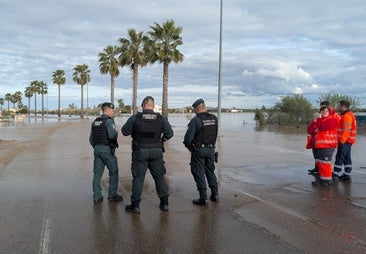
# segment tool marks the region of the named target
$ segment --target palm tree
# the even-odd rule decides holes
[[[30,88],[34,95],[35,99],[34,100],[35,104],[34,113],[36,117],[37,115],[37,94],[41,93],[40,92],[40,87],[39,83],[41,83],[37,80],[30,82]]]
[[[150,61],[153,62],[158,61],[163,64],[163,85],[162,108],[162,115],[167,118],[168,114],[168,86],[169,68],[169,64],[173,61],[174,63],[183,62],[184,55],[176,48],[184,43],[180,34],[184,30],[180,27],[175,27],[174,20],[168,20],[162,24],[162,26],[155,22],[155,26],[149,26],[153,30],[148,32],[151,37],[153,50],[152,51],[154,55],[152,58],[150,55]]]
[[[59,70],[54,71],[52,76],[53,78],[53,83],[58,85],[58,117],[61,117],[60,102],[60,98],[61,88],[60,90],[61,85],[64,85],[66,81],[66,77],[63,75],[65,75],[65,71],[63,70],[57,69]]]
[[[84,64],[82,65],[78,65],[72,70],[74,70],[73,75],[73,81],[80,85],[81,87],[81,118],[84,118],[83,105],[84,96],[83,93],[83,89],[84,85],[90,82],[90,70],[88,69],[88,65]]]
[[[8,103],[8,112],[10,109],[10,101],[12,100],[12,96],[11,93],[6,93],[5,95],[5,99]]]
[[[4,98],[0,98],[0,111],[2,111],[2,108],[4,104]]]
[[[103,52],[98,54],[99,58],[100,66],[99,64],[100,73],[103,74],[108,74],[109,72],[111,79],[111,103],[115,104],[114,103],[114,97],[115,79],[119,74],[120,73],[118,68],[119,66],[118,60],[116,56],[120,53],[120,48],[115,45],[116,46],[112,46],[110,45],[106,48],[105,48]]]
[[[119,41],[121,44],[121,53],[119,57],[119,62],[122,67],[128,65],[131,69],[133,73],[133,91],[132,106],[133,114],[137,113],[137,94],[138,72],[138,67],[140,66],[142,67],[147,65],[148,61],[146,51],[147,53],[147,47],[148,37],[141,32],[137,33],[135,29],[129,29],[128,31],[129,39],[124,38],[120,38]]]
[[[42,98],[42,116],[44,116],[44,94],[45,96],[48,92],[48,87],[46,83],[42,81],[40,81],[39,84],[39,94],[41,94]]]
[[[28,97],[28,115],[30,115],[30,100],[33,95],[32,87],[31,86],[27,86],[25,89],[25,90],[24,94],[27,99]]]
[[[12,108],[15,109],[16,98],[15,97],[13,93],[11,96],[10,102],[12,103]]]
[[[120,111],[123,112],[124,112],[124,105],[125,107],[123,100],[124,99],[118,99],[117,101],[119,106],[118,106]]]
[[[15,108],[15,103],[17,103],[17,109],[19,109],[19,104],[21,104],[22,100],[22,95],[21,91],[17,91],[12,95],[12,100],[14,110]]]

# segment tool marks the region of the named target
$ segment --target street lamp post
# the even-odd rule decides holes
[[[87,83],[87,103],[86,114],[87,118],[89,118],[88,115],[89,99],[88,85]]]
[[[223,0],[220,0],[220,27],[219,46],[219,60],[218,79],[218,108],[217,112],[218,122],[218,132],[219,134],[221,123],[221,84],[222,78],[221,74],[222,62],[222,28],[223,10],[222,12],[223,6]]]

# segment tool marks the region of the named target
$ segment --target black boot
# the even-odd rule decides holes
[[[310,169],[309,168],[308,173],[313,174],[318,174],[319,172],[317,168],[312,168],[314,169]]]
[[[131,213],[140,214],[140,210],[138,206],[132,204],[130,205],[126,205],[125,207],[125,211]]]
[[[123,201],[123,196],[117,194],[112,197],[108,197],[108,201],[111,202],[116,202]]]
[[[169,211],[168,203],[168,199],[160,199],[160,204],[159,206],[160,210],[165,211]]]
[[[340,181],[345,182],[351,182],[352,180],[351,176],[350,175],[342,174],[339,178]]]
[[[191,202],[193,202],[193,204],[201,206],[206,206],[208,205],[208,201],[207,199],[203,199],[199,198],[200,199],[195,199]]]
[[[336,174],[332,173],[332,177],[333,183],[338,183],[339,181],[339,176]]]
[[[210,196],[210,200],[217,203],[219,202],[219,197],[216,193],[216,195],[212,195]]]

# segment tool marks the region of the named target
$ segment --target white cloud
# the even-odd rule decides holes
[[[297,82],[308,82],[312,80],[311,75],[305,71],[300,67],[299,68],[296,64],[283,62],[274,62],[267,67],[260,67],[256,70],[252,72],[247,70],[243,71],[243,76],[259,76],[267,78],[271,78],[283,80],[290,83]]]
[[[205,97],[212,105],[217,103],[219,28],[219,1],[203,0],[172,1],[168,0],[146,0],[125,2],[116,0],[107,1],[91,0],[73,1],[69,0],[59,1],[14,0],[0,2],[0,98],[7,92],[22,91],[33,80],[44,80],[49,86],[49,100],[51,107],[56,104],[57,87],[52,82],[52,72],[62,67],[67,73],[67,84],[63,88],[66,107],[69,101],[79,103],[80,87],[72,82],[72,69],[78,64],[88,64],[91,70],[90,95],[91,104],[98,104],[102,100],[108,100],[109,92],[109,76],[99,74],[97,56],[106,46],[117,44],[118,38],[125,37],[128,28],[134,28],[139,31],[147,31],[154,22],[161,23],[169,18],[175,20],[176,25],[182,27],[184,44],[180,49],[185,56],[184,63],[170,65],[169,88],[169,107],[190,105],[193,98]],[[335,0],[331,2],[321,1],[292,1],[282,0],[264,1],[232,0],[223,2],[222,101],[224,107],[257,107],[273,105],[281,95],[297,92],[312,98],[317,97],[321,92],[333,91],[353,96],[357,94],[362,102],[366,103],[366,88],[364,84],[366,69],[366,52],[364,32],[366,2],[358,0],[353,1]],[[140,69],[138,89],[138,96],[142,98],[150,92],[157,99],[161,98],[162,74],[162,65],[156,64]],[[128,70],[122,70],[116,84],[116,98],[122,98],[128,104],[131,100],[131,80]]]

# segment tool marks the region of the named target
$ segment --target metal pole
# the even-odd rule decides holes
[[[48,91],[46,95],[47,97],[47,104],[46,102],[47,106],[47,110],[46,113],[47,119],[48,117],[49,106],[48,101]]]
[[[220,134],[221,120],[221,79],[222,81],[221,72],[222,53],[222,28],[223,10],[222,12],[223,6],[223,0],[220,0],[220,27],[219,46],[219,61],[218,80],[218,108],[217,112],[218,122],[218,134]]]
[[[88,114],[89,100],[88,84],[87,82],[87,102],[86,115],[88,119]]]

